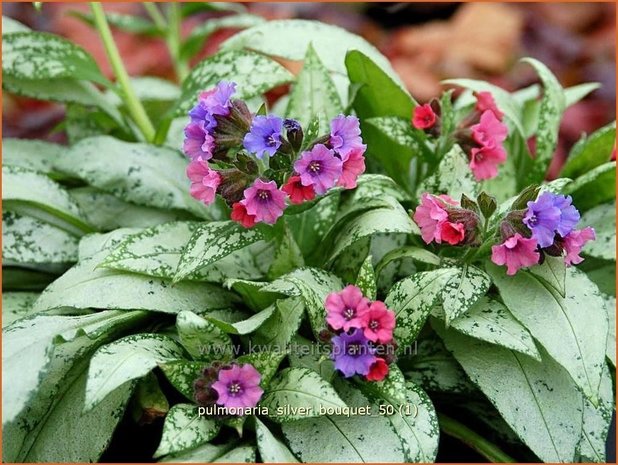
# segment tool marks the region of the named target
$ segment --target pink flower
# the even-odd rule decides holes
[[[471,156],[469,166],[472,171],[475,178],[478,181],[486,179],[491,179],[497,176],[498,172],[497,166],[505,162],[507,157],[506,152],[501,145],[489,145],[471,149]]]
[[[563,246],[566,252],[565,261],[566,265],[569,266],[581,263],[584,259],[579,254],[584,245],[589,241],[596,239],[595,230],[591,227],[586,227],[581,230],[572,230],[564,239]]]
[[[311,151],[306,151],[302,153],[300,158],[294,163],[294,169],[300,176],[301,182],[303,186],[312,186],[317,194],[324,194],[335,185],[342,172],[342,160],[336,156],[334,152],[321,143],[313,147]]]
[[[336,185],[346,188],[344,189],[354,189],[357,185],[357,179],[365,170],[365,157],[364,159],[365,146],[352,150],[347,157],[343,157],[342,173]]]
[[[256,223],[256,219],[255,215],[250,215],[248,214],[245,206],[242,203],[238,202],[233,204],[232,211],[230,216],[232,220],[240,224],[245,228],[249,228],[253,227]]]
[[[287,193],[289,197],[292,204],[301,204],[307,201],[314,199],[316,194],[312,186],[303,186],[300,176],[296,175],[290,177],[286,183],[282,188],[283,191]]]
[[[429,104],[424,104],[415,107],[413,113],[412,125],[417,129],[428,129],[434,126],[437,118],[437,116]]]
[[[465,225],[462,223],[454,223],[447,221],[445,221],[440,224],[439,228],[439,232],[441,241],[444,241],[451,245],[455,245],[463,241],[465,237]]]
[[[525,238],[518,233],[516,233],[501,244],[493,246],[491,260],[496,264],[502,266],[507,265],[507,275],[514,275],[520,268],[534,265],[538,263],[540,256],[537,250],[537,241],[532,238]]]
[[[212,203],[215,200],[216,192],[221,180],[219,173],[209,168],[208,162],[198,158],[198,159],[191,161],[187,167],[186,173],[191,182],[190,191],[191,196],[207,205]]]
[[[347,331],[353,328],[362,328],[361,317],[369,310],[368,301],[362,294],[361,290],[357,287],[352,285],[348,285],[339,293],[334,292],[329,294],[325,301],[325,307],[327,311],[326,321],[333,329],[337,330],[341,329]]]
[[[381,381],[388,375],[389,371],[389,367],[385,360],[378,357],[373,364],[369,367],[369,372],[366,376],[367,381]]]
[[[502,120],[504,114],[499,110],[493,97],[490,92],[482,91],[484,92],[474,92],[474,96],[476,97],[477,101],[475,109],[481,113],[489,110],[493,112],[497,119]]]
[[[265,182],[257,178],[253,185],[244,191],[244,198],[241,202],[246,208],[247,214],[255,216],[255,221],[270,224],[276,223],[277,219],[282,216],[285,208],[285,202],[286,194],[277,188],[275,181]]]
[[[360,319],[365,337],[371,341],[384,344],[390,342],[393,337],[393,330],[395,327],[395,313],[387,308],[383,302],[379,301],[374,301],[369,306],[367,311],[363,313]]]
[[[493,147],[499,146],[506,138],[508,132],[507,128],[495,115],[493,111],[487,110],[481,114],[480,121],[478,124],[471,126],[472,134],[473,138],[479,145]]]
[[[248,364],[240,365],[232,364],[230,368],[224,368],[219,371],[218,376],[218,380],[211,386],[218,394],[217,404],[221,405],[227,408],[246,408],[255,407],[261,398],[263,391],[260,385],[261,379],[261,375],[252,365]]]
[[[184,129],[185,137],[183,145],[183,150],[186,155],[193,160],[199,158],[204,160],[208,160],[212,157],[215,146],[215,141],[211,134],[206,130],[204,121],[190,122]]]
[[[444,208],[443,202],[438,198],[425,192],[421,198],[421,203],[416,209],[413,218],[421,230],[422,239],[428,244],[435,240],[437,243],[441,243],[440,224],[448,219],[448,214]]]

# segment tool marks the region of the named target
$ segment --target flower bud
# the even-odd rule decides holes
[[[212,158],[219,159],[225,159],[228,150],[232,148],[242,147],[244,137],[250,129],[252,116],[245,103],[240,100],[231,100],[229,115],[215,115],[217,125],[214,131],[214,137],[216,150]]]
[[[252,177],[246,173],[235,168],[230,169],[223,169],[219,171],[221,181],[218,187],[218,192],[223,198],[229,206],[243,199],[243,192],[252,182]]]
[[[284,119],[283,126],[286,130],[286,136],[288,141],[295,152],[298,152],[301,148],[304,136],[303,130],[299,122],[293,119]]]
[[[460,223],[464,225],[464,240],[458,245],[464,245],[473,246],[478,245],[478,239],[477,232],[479,224],[479,218],[478,214],[471,210],[463,208],[447,207],[446,210],[448,214],[448,221],[452,223]]]

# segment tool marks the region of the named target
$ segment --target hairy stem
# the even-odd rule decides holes
[[[443,414],[438,414],[438,417],[441,430],[446,434],[459,440],[473,449],[490,461],[494,463],[515,463],[516,461],[495,445],[484,438],[461,423]]]
[[[137,97],[131,84],[129,76],[125,68],[117,47],[115,43],[101,3],[93,1],[90,5],[92,10],[95,24],[104,45],[109,62],[122,92],[122,97],[131,117],[147,141],[152,141],[155,134],[154,128],[142,104]]]

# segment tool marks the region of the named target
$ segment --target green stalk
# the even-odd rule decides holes
[[[167,38],[167,43],[177,77],[181,84],[189,74],[189,68],[187,62],[180,57],[181,47],[181,32],[182,18],[179,4],[175,2],[171,2],[169,5],[169,11],[168,15],[169,19],[169,24]]]
[[[490,461],[494,463],[517,463],[515,460],[500,449],[494,444],[484,438],[461,423],[443,414],[438,414],[438,417],[441,430],[446,434],[459,440],[473,449]]]
[[[165,19],[155,4],[151,2],[144,2],[143,5],[149,15],[155,24],[161,31],[165,31],[167,28],[167,24]]]
[[[114,40],[102,6],[99,2],[92,2],[90,5],[92,10],[95,24],[104,45],[108,59],[111,65],[118,83],[122,91],[122,98],[132,118],[147,141],[152,141],[155,134],[154,128],[142,104],[137,97],[131,85],[129,76],[125,68]]]

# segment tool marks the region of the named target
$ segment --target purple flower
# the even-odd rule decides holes
[[[255,407],[261,398],[263,391],[260,387],[261,375],[252,365],[248,364],[240,365],[232,364],[231,367],[222,369],[218,372],[218,380],[211,386],[218,394],[217,404],[221,405],[227,408],[240,408]]]
[[[252,186],[244,191],[244,199],[240,203],[245,206],[247,214],[255,216],[255,221],[270,224],[274,224],[277,220],[282,215],[285,208],[285,202],[286,194],[277,187],[275,181],[265,182],[258,178]]]
[[[333,350],[331,357],[335,362],[335,368],[341,371],[345,377],[350,377],[356,374],[363,375],[368,375],[371,366],[376,360],[376,356],[374,355],[375,349],[371,347],[367,338],[363,335],[363,331],[355,328],[350,334],[342,333],[332,338]]]
[[[253,121],[249,132],[245,135],[243,143],[245,149],[251,153],[254,153],[260,160],[266,152],[270,157],[274,156],[276,152],[281,145],[281,135],[283,128],[283,120],[275,115],[269,115],[267,116],[256,116]]]
[[[341,157],[345,162],[350,153],[356,150],[360,150],[364,151],[366,147],[362,142],[359,120],[354,116],[339,115],[331,121],[331,130],[329,142],[331,146]]]
[[[524,224],[532,231],[532,235],[537,241],[542,248],[551,246],[554,242],[556,231],[562,238],[570,233],[579,220],[580,216],[576,208],[572,205],[572,201],[571,197],[545,192],[538,197],[536,201],[531,201],[527,203],[528,209],[523,219]]]
[[[301,158],[295,162],[294,167],[295,171],[300,175],[302,186],[313,186],[316,193],[323,194],[329,189],[335,185],[342,172],[343,163],[341,159],[335,156],[334,152],[322,144],[318,144],[310,151],[306,151],[301,154]]]
[[[231,82],[221,81],[212,89],[200,93],[197,105],[189,111],[189,115],[194,122],[204,121],[206,130],[211,131],[216,127],[217,123],[214,115],[224,116],[229,114],[230,100],[236,89],[236,83]]]
[[[212,158],[215,145],[213,136],[206,130],[204,121],[200,121],[196,122],[191,122],[184,128],[185,137],[183,145],[183,150],[186,155],[193,160],[200,158],[203,160],[208,160]]]

